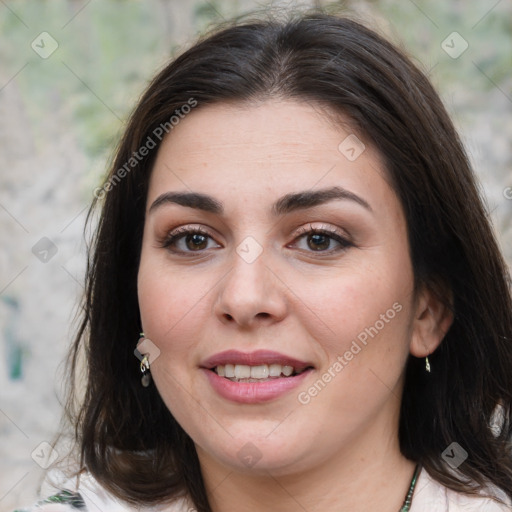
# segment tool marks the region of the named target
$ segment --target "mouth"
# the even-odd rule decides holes
[[[247,383],[253,383],[264,382],[278,379],[291,378],[296,377],[306,371],[314,368],[313,364],[273,351],[261,350],[249,353],[246,353],[234,350],[229,350],[214,355],[202,363],[201,367],[215,373],[218,376],[234,382]]]
[[[223,377],[233,382],[253,383],[260,382],[264,382],[277,379],[293,377],[297,376],[309,369],[314,368],[311,366],[296,367],[288,365],[283,365],[274,363],[257,365],[253,366],[242,364],[229,363],[224,365],[218,365],[210,369],[220,377]]]

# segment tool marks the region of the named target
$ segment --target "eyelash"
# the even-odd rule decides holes
[[[308,235],[325,235],[338,243],[340,247],[324,251],[305,251],[313,253],[327,255],[343,251],[355,245],[351,241],[341,235],[335,230],[327,228],[316,228],[310,225],[309,227],[304,227],[300,229],[295,238],[294,242],[299,239]],[[197,234],[213,239],[207,231],[199,227],[186,227],[186,226],[169,233],[164,239],[160,241],[160,246],[167,249],[176,254],[191,254],[203,252],[205,249],[194,251],[182,251],[171,248],[174,244],[185,236]]]
[[[333,229],[323,227],[321,228],[316,228],[311,225],[308,227],[302,227],[296,235],[295,240],[306,236],[307,235],[325,235],[338,243],[339,247],[335,249],[331,249],[326,251],[307,251],[309,252],[329,255],[335,253],[343,251],[355,245],[347,238],[343,236],[337,231]]]

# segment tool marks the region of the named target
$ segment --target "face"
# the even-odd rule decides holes
[[[372,445],[396,434],[404,368],[414,334],[413,279],[403,209],[388,182],[378,153],[360,135],[364,150],[350,129],[329,123],[321,110],[308,103],[272,100],[258,105],[215,105],[196,109],[181,121],[161,144],[150,180],[138,283],[138,295],[144,332],[160,352],[151,362],[151,374],[163,401],[196,445],[201,462],[248,472],[268,471],[284,474],[313,467],[360,446],[371,453]]]

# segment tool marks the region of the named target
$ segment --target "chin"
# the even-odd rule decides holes
[[[269,473],[276,476],[288,474],[305,469],[306,465],[313,462],[310,456],[312,452],[318,457],[318,449],[307,450],[307,439],[297,433],[291,436],[289,430],[281,432],[280,435],[268,433],[272,431],[266,423],[264,428],[249,427],[245,421],[246,429],[231,437],[227,435],[213,446],[211,438],[204,438],[205,443],[199,443],[202,447],[201,451],[208,457],[236,472],[241,473],[259,474],[268,476]]]

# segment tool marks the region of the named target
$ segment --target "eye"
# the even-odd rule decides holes
[[[337,231],[329,228],[315,228],[311,226],[302,228],[292,245],[308,252],[331,253],[345,250],[354,245],[347,238]],[[198,253],[209,249],[221,247],[213,239],[207,231],[199,227],[183,227],[175,230],[168,234],[164,239],[160,241],[160,246],[169,250],[174,253]]]
[[[296,239],[305,243],[299,244],[295,241],[293,246],[299,246],[299,249],[305,250],[311,252],[316,252],[331,253],[345,250],[349,247],[355,245],[339,232],[328,228],[315,228],[310,225],[308,229],[307,227],[301,229]]]
[[[221,247],[213,241],[213,239],[208,232],[198,227],[183,227],[169,233],[161,242],[161,247],[168,249],[173,252],[178,253],[182,253],[201,252],[206,249],[210,249],[213,247],[208,243],[211,241],[215,243],[214,247]]]

